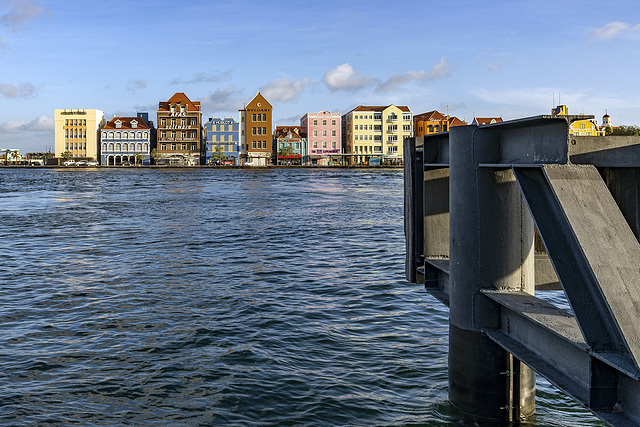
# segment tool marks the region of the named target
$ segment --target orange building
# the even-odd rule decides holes
[[[447,132],[451,127],[455,126],[466,125],[467,123],[455,117],[451,117],[447,115],[444,115],[436,110],[431,111],[413,116],[414,128],[414,136],[418,137],[441,132]]]
[[[168,101],[159,103],[159,108],[157,112],[157,150],[160,157],[156,160],[157,164],[188,166],[200,165],[201,154],[201,125],[202,121],[201,102],[192,101],[183,93],[175,93]]]
[[[266,166],[271,163],[273,141],[272,118],[272,105],[258,92],[256,96],[246,105],[244,109],[240,110],[240,165]]]

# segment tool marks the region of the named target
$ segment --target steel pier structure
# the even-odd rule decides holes
[[[405,140],[405,203],[406,277],[410,282],[423,283],[429,292],[449,307],[449,398],[453,406],[477,423],[518,422],[532,415],[535,408],[535,373],[540,374],[611,425],[640,425],[640,157],[640,137],[582,137],[569,135],[569,123],[577,118],[592,118],[584,116],[539,116],[490,125],[452,127],[449,132]],[[564,290],[572,310],[566,311],[534,296],[538,292],[556,287]]]

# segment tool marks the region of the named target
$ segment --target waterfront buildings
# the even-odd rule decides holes
[[[466,123],[456,117],[452,117],[445,115],[435,110],[412,116],[414,125],[413,129],[415,137],[420,137],[431,134],[442,132],[447,132],[451,127],[455,126],[466,125]]]
[[[569,134],[579,136],[605,136],[605,125],[602,128],[598,127],[597,122],[593,119],[586,119],[578,119],[571,122],[569,126]],[[559,105],[551,110],[552,115],[568,115],[568,109],[566,105]],[[610,118],[605,115],[604,119],[606,118],[610,127]]]
[[[303,164],[303,160],[308,157],[307,148],[307,139],[302,137],[298,127],[286,126],[277,126],[275,134],[277,162],[278,165],[299,165]]]
[[[201,105],[200,101],[192,101],[183,93],[177,92],[168,101],[159,103],[159,107],[157,111],[157,153],[156,164],[164,165],[193,166],[200,164],[201,154],[202,118]]]
[[[247,164],[255,166],[265,166],[271,163],[273,143],[272,116],[272,105],[258,92],[256,96],[246,105],[244,109],[239,110],[240,116],[240,164],[243,165]]]
[[[99,137],[100,129],[106,124],[103,111],[95,109],[54,109],[54,139],[55,143],[54,148],[56,158],[62,158],[64,152],[69,152],[74,159],[99,160]]]
[[[205,125],[206,150],[205,152],[206,164],[219,161],[225,164],[235,166],[239,165],[239,122],[230,117],[221,118],[213,117]]]
[[[387,106],[358,106],[342,116],[342,141],[349,164],[378,164],[382,161],[386,163],[402,163],[402,158],[404,137],[413,136],[413,123],[411,110],[406,106],[396,106],[392,104]]]
[[[126,164],[139,165],[150,165],[150,154],[152,139],[152,132],[149,123],[142,117],[115,117],[108,122],[101,130],[101,157],[100,164],[109,166]]]
[[[342,146],[342,128],[341,124],[342,120],[341,115],[337,113],[331,113],[325,110],[318,113],[306,113],[300,120],[300,133],[306,137],[308,142],[308,159],[303,159],[304,164],[316,164],[325,165],[337,163],[341,160]]]

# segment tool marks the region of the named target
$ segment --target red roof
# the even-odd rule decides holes
[[[170,105],[174,104],[185,105],[186,103],[186,110],[196,112],[201,110],[201,103],[198,101],[191,101],[184,93],[178,92],[173,95],[168,101],[159,103],[159,107],[158,111],[170,111]]]
[[[381,112],[389,107],[394,104],[391,104],[387,106],[359,106],[350,111],[350,112],[357,111],[366,111]],[[410,112],[410,109],[406,106],[395,106],[398,108],[402,111],[405,112]]]
[[[102,129],[149,129],[149,127],[144,119],[140,117],[115,117],[109,121]],[[131,128],[131,121],[137,121],[137,128]],[[120,128],[116,128],[116,121],[120,120],[121,126]]]
[[[413,116],[414,120],[438,121],[445,119],[446,117],[442,114],[436,110],[435,110],[427,112],[416,115]]]
[[[501,117],[490,117],[480,118],[476,117],[475,119],[474,117],[474,124],[480,125],[489,124],[495,119],[495,123],[499,123],[503,121]]]

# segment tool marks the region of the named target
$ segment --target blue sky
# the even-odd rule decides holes
[[[555,101],[568,105],[570,114],[594,114],[600,123],[606,109],[615,124],[640,125],[640,4],[636,1],[448,1],[322,1],[166,1],[132,2],[126,1],[0,0],[0,148],[18,148],[23,152],[53,149],[53,114],[55,108],[98,108],[109,118],[147,110],[154,119],[158,104],[179,91],[202,103],[204,120],[214,116],[234,116],[260,90],[274,107],[274,125],[298,124],[302,114],[324,110],[343,113],[359,105],[407,105],[416,114],[436,109],[470,122],[474,117],[499,116],[510,119],[549,113]]]

